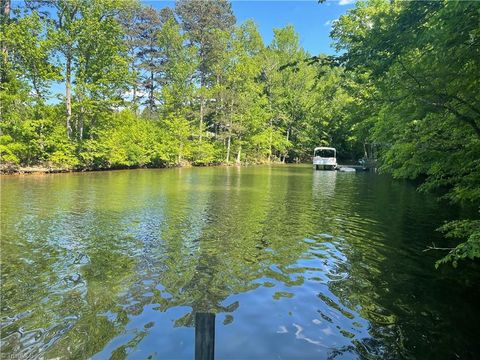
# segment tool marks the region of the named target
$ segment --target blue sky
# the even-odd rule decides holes
[[[334,54],[335,50],[330,47],[332,41],[329,36],[331,29],[331,23],[348,10],[354,7],[355,0],[329,0],[319,5],[317,0],[263,0],[259,1],[249,0],[232,0],[232,8],[239,24],[250,18],[255,21],[266,44],[270,43],[273,37],[273,28],[279,28],[292,24],[299,35],[301,46],[312,55],[317,55],[321,53]],[[174,7],[176,1],[168,0],[157,0],[153,1],[143,0],[142,2],[159,9],[167,6]],[[63,94],[63,83],[56,83],[50,88],[52,95]],[[18,6],[24,2],[13,0],[12,3]],[[52,96],[48,102],[58,101]]]
[[[272,28],[278,28],[283,27],[289,24],[293,25],[299,34],[301,46],[311,54],[315,55],[322,53],[332,54],[336,51],[330,47],[331,41],[329,35],[331,28],[331,22],[354,6],[354,0],[330,0],[320,5],[316,0],[278,1],[270,0],[266,1],[234,0],[232,3],[233,10],[238,22],[240,23],[248,19],[253,19],[257,25],[266,44],[269,44],[273,36]],[[174,7],[174,1],[145,1],[143,2],[156,8],[162,8],[166,6]]]
[[[272,28],[280,28],[289,24],[293,25],[299,34],[301,46],[311,54],[316,55],[320,53],[334,54],[336,52],[330,47],[331,41],[329,35],[331,28],[331,22],[343,14],[349,9],[353,8],[355,0],[328,0],[322,4],[318,4],[318,0],[231,0],[234,13],[239,24],[248,19],[253,19],[257,25],[266,44],[269,44],[273,36]],[[144,3],[159,9],[168,6],[173,8],[176,2],[172,0],[140,0]],[[19,0],[12,0],[13,5],[19,6],[24,3]]]

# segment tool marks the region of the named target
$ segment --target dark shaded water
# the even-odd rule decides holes
[[[312,171],[311,166],[218,168],[125,171],[2,178],[1,206],[2,314],[2,354],[25,358],[99,359],[194,358],[194,312],[216,312],[216,355],[218,359],[277,359],[281,358],[390,359],[406,358],[433,359],[473,358],[480,353],[480,293],[476,269],[434,269],[433,262],[441,254],[421,251],[431,242],[442,243],[441,236],[433,230],[446,219],[456,216],[456,210],[418,193],[413,186],[373,174]]]

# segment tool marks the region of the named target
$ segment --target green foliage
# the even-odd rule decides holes
[[[479,204],[480,199],[480,111],[477,105],[480,101],[480,45],[477,40],[480,34],[480,5],[476,2],[390,2],[382,0],[357,1],[356,7],[340,18],[332,32],[338,50],[346,52],[341,56],[349,75],[349,86],[354,97],[350,111],[353,122],[362,123],[356,129],[359,138],[363,138],[366,143],[375,143],[379,149],[380,170],[392,174],[395,178],[424,179],[420,190],[441,192],[445,198],[455,203]],[[455,265],[459,259],[478,257],[478,220],[452,222],[441,228],[450,237],[465,238],[466,242],[459,245],[437,264],[453,261]],[[363,119],[356,117],[357,112]]]
[[[467,239],[458,245],[448,253],[445,257],[436,262],[436,267],[451,262],[454,267],[457,267],[459,260],[480,258],[480,220],[461,220],[457,221],[451,221],[440,228],[441,231],[444,232],[446,237],[458,239]]]
[[[210,165],[215,163],[218,159],[218,151],[212,143],[205,141],[199,142],[201,141],[194,141],[191,145],[192,149],[191,154],[192,163],[196,165]]]
[[[167,165],[182,165],[183,161],[190,158],[191,154],[191,145],[189,141],[189,137],[191,133],[190,123],[183,117],[170,115],[168,118],[163,119],[159,132],[161,140],[157,147],[159,160]]]
[[[95,138],[85,142],[83,150],[80,154],[80,156],[85,165],[90,168],[111,168],[134,167],[143,167],[152,163],[155,159],[157,155],[156,148],[158,131],[154,123],[148,120],[139,118],[129,111],[124,111],[113,115],[106,126],[95,133]]]
[[[14,142],[12,137],[8,135],[0,136],[0,159],[2,163],[17,165],[20,163],[20,157],[24,149],[24,144],[16,142]]]
[[[50,37],[43,37],[42,34],[46,29],[46,25],[36,11],[9,23],[2,27],[0,34],[0,43],[6,48],[14,50],[9,54],[12,60],[9,64],[10,76],[15,76],[17,79],[29,82],[37,101],[42,101],[47,94],[47,90],[50,81],[60,79],[58,68],[49,60],[49,54],[52,50],[53,42]]]

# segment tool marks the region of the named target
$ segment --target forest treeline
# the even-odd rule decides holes
[[[237,24],[229,1],[178,1],[174,8],[156,9],[136,1],[116,0],[47,0],[43,1],[26,1],[19,6],[3,11],[1,44],[3,51],[1,100],[2,104],[2,161],[13,164],[30,165],[43,164],[57,167],[93,169],[147,166],[175,166],[187,163],[200,164],[288,161],[299,161],[311,155],[316,145],[338,143],[346,157],[357,156],[356,143],[344,135],[348,132],[344,107],[351,99],[340,84],[342,69],[302,61],[312,56],[299,46],[299,37],[292,26],[274,30],[274,40],[266,47],[253,21]],[[295,67],[283,66],[298,61]]]
[[[480,2],[428,1],[409,2],[380,0],[357,1],[355,7],[333,22],[331,36],[339,56],[308,54],[299,44],[299,37],[292,26],[274,30],[271,44],[264,43],[253,20],[238,24],[228,1],[178,0],[173,8],[156,9],[132,0],[27,0],[12,7],[9,0],[2,0],[1,38],[0,141],[2,165],[45,165],[63,168],[98,169],[127,167],[195,165],[227,163],[289,162],[307,160],[315,146],[332,145],[345,158],[354,159],[375,154],[381,171],[391,173],[394,177],[421,180],[421,190],[436,192],[452,202],[476,208],[470,219],[450,222],[442,228],[448,237],[467,240],[449,250],[443,261],[480,257],[480,225],[478,210],[480,196]]]

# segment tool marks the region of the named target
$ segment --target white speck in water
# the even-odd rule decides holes
[[[282,325],[282,326],[279,327],[279,330],[277,330],[277,333],[288,333],[288,331],[286,327]]]
[[[331,328],[329,327],[327,327],[321,330],[324,334],[328,336],[329,335],[333,334],[333,332]]]

